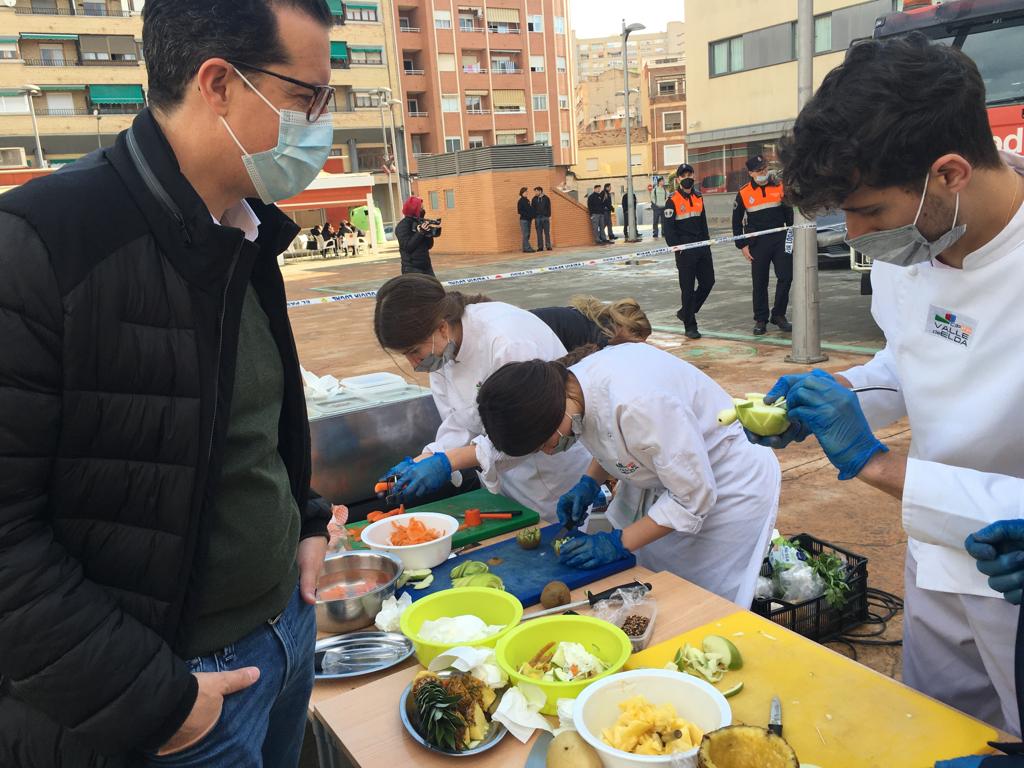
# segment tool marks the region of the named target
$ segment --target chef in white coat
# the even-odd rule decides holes
[[[793,139],[783,146],[784,179],[792,201],[806,212],[838,207],[846,211],[850,246],[874,258],[872,314],[885,335],[885,348],[866,364],[833,376],[820,371],[781,378],[765,400],[785,395],[793,425],[783,436],[757,441],[777,448],[813,433],[844,480],[855,477],[902,500],[902,520],[909,538],[905,574],[903,680],[916,689],[1019,736],[1018,708],[1014,688],[1014,646],[1018,609],[992,590],[963,546],[969,534],[996,520],[1024,517],[1024,360],[1017,320],[1024,294],[1024,158],[996,151],[985,112],[985,87],[974,64],[955,48],[916,38],[855,44],[842,67],[830,73],[796,122]],[[909,455],[887,448],[871,431],[908,415],[912,433]],[[892,387],[898,392],[851,393],[849,387]],[[891,72],[902,73],[898,85],[890,79]]]
[[[590,458],[582,446],[558,456],[537,456],[522,460],[501,455],[484,435],[476,405],[476,392],[486,377],[508,362],[535,358],[556,359],[567,352],[561,342],[545,323],[527,311],[480,296],[468,296],[446,289],[432,276],[409,274],[391,279],[378,291],[374,322],[376,337],[384,349],[403,354],[416,371],[430,373],[430,387],[442,421],[435,438],[416,459],[406,459],[390,470],[384,477],[397,476],[395,495],[404,503],[415,504],[417,499],[436,492],[453,482],[461,484],[461,472],[477,468],[483,485],[492,492],[502,494],[539,513],[547,521],[554,522],[557,501],[578,474],[589,465]]]
[[[781,480],[780,465],[770,450],[748,444],[739,425],[719,426],[716,414],[734,404],[724,390],[697,368],[647,343],[623,343],[587,355],[573,365],[537,360],[507,365],[491,376],[480,389],[478,403],[483,426],[494,445],[509,455],[557,455],[582,443],[594,459],[579,483],[560,503],[559,517],[579,526],[586,519],[590,491],[609,479],[619,481],[607,514],[615,530],[577,536],[561,548],[560,559],[575,567],[594,568],[633,552],[641,564],[655,571],[668,570],[748,608],[777,514]]]

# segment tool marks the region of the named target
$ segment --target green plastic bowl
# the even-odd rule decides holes
[[[504,635],[498,642],[496,650],[497,661],[514,683],[530,683],[540,688],[546,696],[546,703],[541,712],[547,715],[556,715],[558,699],[574,699],[591,683],[621,670],[633,651],[630,639],[621,629],[610,623],[592,617],[559,615],[527,621]],[[583,681],[563,682],[544,682],[527,677],[517,672],[522,664],[532,659],[548,642],[578,642],[604,662],[609,668],[600,675]]]
[[[400,621],[401,631],[412,641],[417,659],[425,668],[438,655],[454,647],[466,646],[477,647],[495,647],[500,638],[512,631],[522,618],[523,606],[514,595],[500,590],[476,587],[467,587],[440,591],[417,600],[403,612]],[[448,644],[433,643],[420,638],[418,633],[425,621],[454,616],[475,615],[490,625],[505,625],[505,629],[480,641]]]

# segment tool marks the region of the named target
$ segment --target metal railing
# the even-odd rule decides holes
[[[384,66],[384,60],[378,61],[352,61],[350,66]]]
[[[406,32],[417,33],[421,31],[420,27],[404,26],[399,25],[399,32]]]
[[[507,114],[525,114],[527,110],[525,107],[497,107],[493,110],[496,115]]]
[[[403,74],[410,75],[421,75],[425,74],[425,71],[421,69],[409,68],[403,70]]]
[[[102,107],[84,108],[52,108],[45,106],[39,106],[35,108],[36,115],[43,117],[70,117],[79,116],[96,117],[93,109],[100,109],[99,117],[131,115],[139,114],[143,105],[133,106],[128,105],[119,107],[106,105]]]
[[[502,66],[496,67],[492,65],[492,74],[522,74],[524,70],[513,66]]]
[[[466,113],[469,115],[489,115],[491,110],[481,108],[479,109],[473,109],[467,108]]]
[[[429,112],[425,111],[411,111],[407,113],[407,117],[420,117],[425,118],[429,116]]]
[[[521,31],[520,28],[504,28],[492,27],[488,26],[488,31],[495,34],[520,34]]]
[[[138,66],[142,63],[137,59],[95,59],[87,60],[75,58],[68,58],[56,60],[52,59],[30,59],[28,58],[23,60],[27,66],[54,67],[87,67],[110,66],[119,67],[134,66]]]
[[[85,8],[78,12],[74,12],[69,8],[59,7],[15,6],[15,15],[72,16],[128,18],[133,15],[131,11],[111,10],[104,8]]]
[[[464,24],[460,23],[458,29],[463,32],[474,33],[481,33],[486,31],[486,27],[481,25]]]
[[[465,66],[465,64],[462,68],[462,72],[465,74],[486,74],[488,70],[486,68],[478,66]]]
[[[331,68],[336,70],[349,69],[350,65],[348,59],[331,59]]]
[[[82,61],[79,59],[42,59],[27,58],[23,59],[26,66],[58,67],[75,67],[82,66]]]

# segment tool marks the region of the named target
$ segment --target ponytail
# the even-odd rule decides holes
[[[607,304],[592,296],[576,296],[571,300],[570,304],[598,326],[609,339],[609,345],[631,342],[643,342],[652,334],[651,323],[636,300],[631,298],[622,299]]]
[[[454,324],[460,323],[467,305],[492,301],[482,294],[468,296],[456,291],[447,292],[434,276],[412,273],[393,278],[385,283],[377,293],[374,317],[374,329],[377,340],[383,348],[403,351],[425,341],[444,320]]]

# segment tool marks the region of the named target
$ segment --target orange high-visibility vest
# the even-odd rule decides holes
[[[782,183],[770,184],[764,187],[760,187],[750,182],[741,189],[739,194],[745,208],[749,212],[759,211],[779,207],[783,204],[784,190]]]
[[[689,200],[678,190],[669,198],[668,202],[673,208],[675,213],[674,220],[679,221],[700,216],[704,210],[703,198],[699,195],[695,194],[690,195]]]

